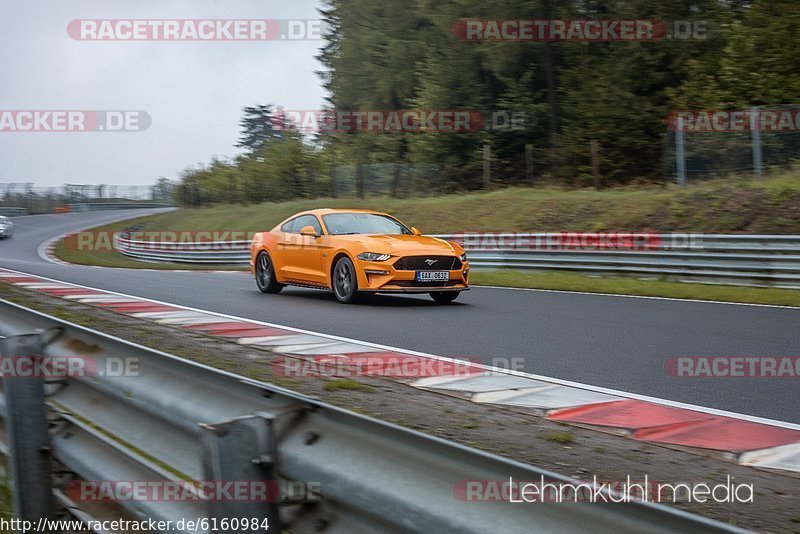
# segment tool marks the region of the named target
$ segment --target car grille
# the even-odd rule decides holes
[[[408,270],[419,271],[444,270],[456,270],[461,269],[462,264],[458,257],[452,256],[409,256],[407,257],[402,257],[394,263],[394,269],[402,271]]]

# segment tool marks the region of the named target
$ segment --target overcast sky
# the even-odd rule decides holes
[[[0,4],[0,78],[0,110],[144,110],[153,118],[148,130],[137,132],[0,132],[0,182],[32,182],[46,187],[66,183],[151,184],[160,176],[174,179],[182,169],[209,161],[212,156],[235,157],[241,107],[257,104],[275,104],[290,109],[320,109],[324,93],[315,71],[322,67],[315,59],[321,40],[211,42],[163,41],[109,42],[72,40],[66,30],[70,20],[82,19],[318,19],[319,0],[138,0],[102,0],[63,2],[28,0]]]

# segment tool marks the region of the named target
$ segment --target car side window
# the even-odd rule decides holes
[[[293,233],[299,233],[302,228],[306,226],[312,226],[318,235],[322,234],[321,226],[319,222],[315,216],[311,215],[304,215],[295,219],[295,222],[292,228]]]
[[[318,235],[322,235],[323,234],[320,222],[319,221],[316,216],[309,216],[311,219],[311,221],[307,223],[304,223],[304,225],[309,225],[313,227]]]
[[[294,224],[298,219],[299,218],[295,218],[288,221],[282,225],[280,229],[282,232],[289,233],[293,233]]]
[[[295,218],[285,223],[281,228],[282,232],[298,234],[303,227],[308,226],[312,226],[318,235],[322,235],[322,228],[317,218],[312,215],[304,215]]]

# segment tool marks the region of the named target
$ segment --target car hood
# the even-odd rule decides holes
[[[362,244],[368,251],[373,252],[387,253],[396,252],[417,252],[431,254],[452,254],[460,252],[452,244],[442,239],[426,236],[376,234],[378,235],[362,235],[338,236],[338,238],[344,239]]]

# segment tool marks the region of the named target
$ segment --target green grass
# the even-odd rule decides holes
[[[145,230],[176,231],[229,231],[252,232],[267,230],[296,212],[319,207],[380,209],[396,216],[426,233],[455,233],[469,231],[588,231],[627,232],[631,231],[790,234],[800,233],[800,174],[798,170],[756,181],[742,178],[711,180],[685,187],[649,185],[623,187],[600,191],[585,189],[569,191],[550,187],[534,188],[507,188],[495,191],[445,195],[427,198],[398,199],[377,197],[364,199],[348,198],[325,198],[253,205],[222,205],[206,208],[177,210],[104,226],[97,229],[114,232],[138,223],[146,224]],[[152,264],[131,259],[112,252],[92,252],[78,251],[62,242],[56,245],[56,255],[65,261],[81,264],[120,267],[208,269],[203,267],[174,264]]]
[[[247,270],[248,267],[227,265],[201,265],[170,263],[154,263],[139,261],[114,252],[90,252],[70,250],[61,242],[55,247],[55,255],[60,259],[67,262],[82,265],[92,265],[105,267],[122,268],[157,269],[170,270],[174,269],[185,270]]]
[[[643,280],[632,278],[618,278],[592,277],[578,274],[555,272],[528,272],[508,270],[506,271],[473,271],[470,276],[471,284],[478,285],[587,292],[702,300],[793,306],[800,306],[800,291],[791,289],[769,288],[664,281],[660,280]]]
[[[561,431],[557,431],[544,434],[539,436],[539,438],[544,440],[561,444],[568,444],[574,442],[574,436],[571,432]]]
[[[337,391],[337,390],[354,391],[373,392],[376,390],[372,387],[349,379],[337,379],[326,383],[324,387],[325,391]]]
[[[265,231],[296,212],[320,207],[376,209],[390,213],[426,233],[452,233],[468,231],[634,231],[730,233],[800,233],[800,212],[795,208],[800,202],[800,170],[761,180],[723,179],[700,182],[684,188],[671,185],[630,186],[598,191],[589,189],[569,190],[548,187],[534,188],[507,188],[494,191],[444,195],[426,198],[395,199],[383,197],[311,199],[253,205],[220,205],[207,208],[178,210],[137,220],[149,222],[147,230],[190,231],[194,230]],[[105,228],[120,229],[131,223],[119,223]]]
[[[69,238],[57,242],[54,250],[55,256],[64,261],[81,265],[94,265],[106,267],[135,268],[206,270],[211,269],[232,270],[230,269],[241,270],[245,267],[237,266],[208,266],[172,263],[155,263],[138,261],[110,250],[99,250],[93,251],[77,250],[76,240]],[[157,215],[127,220],[97,227],[92,230],[97,233],[105,232],[109,235],[137,224],[146,224],[148,229],[157,228],[157,221],[152,221]]]

